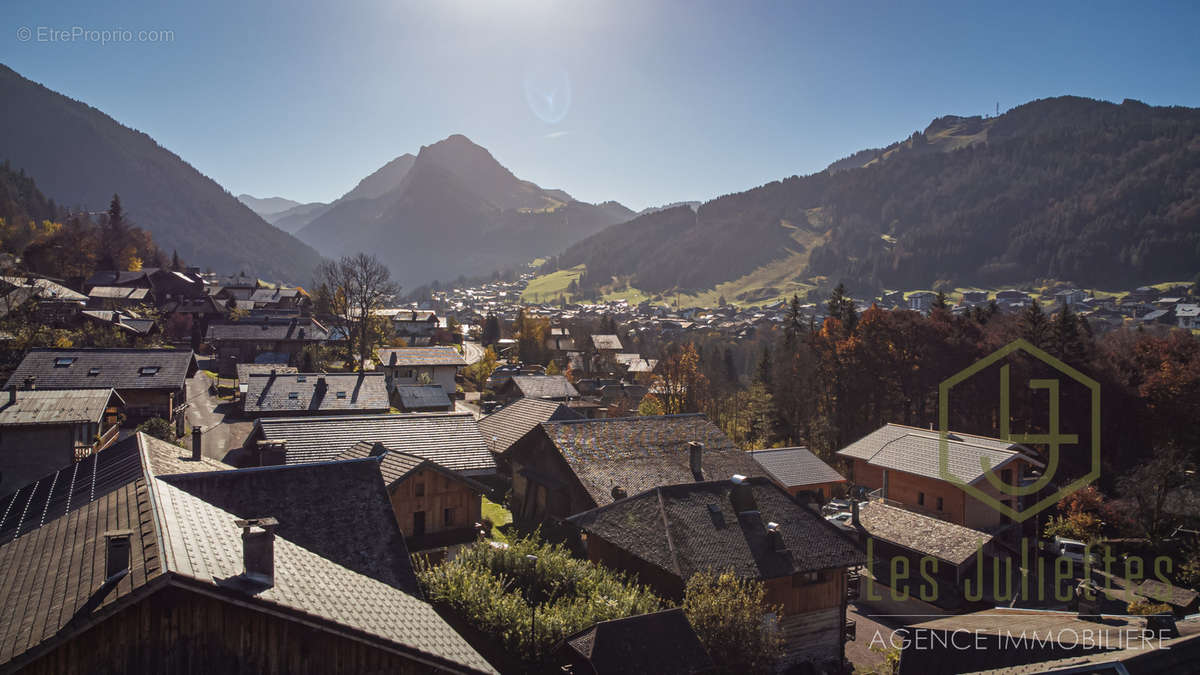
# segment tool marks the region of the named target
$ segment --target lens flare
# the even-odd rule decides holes
[[[557,66],[538,66],[527,71],[524,80],[524,90],[527,103],[536,117],[549,124],[557,124],[565,118],[569,111],[571,103],[571,86],[568,73],[564,68]]]

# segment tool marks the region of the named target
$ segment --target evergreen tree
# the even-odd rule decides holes
[[[177,250],[173,250],[172,254],[171,263],[171,269],[174,271],[182,271],[182,263],[179,257]]]
[[[828,316],[838,319],[849,333],[853,332],[858,318],[854,301],[847,295],[844,283],[839,283],[833,292],[827,304],[827,312]]]
[[[481,344],[485,347],[489,347],[496,344],[500,338],[500,327],[498,318],[493,314],[488,314],[484,321],[481,331]]]
[[[784,329],[784,344],[786,351],[791,352],[795,350],[802,330],[802,315],[799,296],[794,293],[788,306],[785,316]]]
[[[1035,346],[1044,349],[1050,346],[1051,336],[1051,328],[1050,324],[1037,300],[1033,299],[1030,305],[1022,312],[1020,320],[1022,335],[1025,339]]]
[[[1052,331],[1056,355],[1068,363],[1077,366],[1083,365],[1088,361],[1091,352],[1090,341],[1086,322],[1073,312],[1068,305],[1064,305],[1062,310],[1057,314],[1053,323]]]
[[[949,306],[947,300],[947,296],[943,290],[939,290],[932,304],[932,309],[937,310],[948,310]]]

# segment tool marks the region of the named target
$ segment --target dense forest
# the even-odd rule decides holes
[[[1117,104],[1072,97],[1034,101],[992,119],[942,117],[904,142],[886,149],[856,154],[834,165],[836,170],[787,179],[709,201],[694,213],[687,209],[666,210],[614,226],[567,249],[556,261],[561,268],[586,263],[588,284],[603,285],[620,276],[642,290],[654,292],[710,288],[796,251],[795,227],[815,235],[806,268],[796,270],[798,277],[824,276],[847,280],[855,291],[885,288],[926,288],[937,284],[992,286],[1052,277],[1094,287],[1126,286],[1167,279],[1191,279],[1200,269],[1200,109],[1151,107],[1132,100]]]

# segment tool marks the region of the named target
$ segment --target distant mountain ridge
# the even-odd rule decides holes
[[[627,220],[635,213],[614,201],[595,205],[577,201],[563,190],[547,189],[517,177],[485,149],[459,133],[408,154],[400,156],[360,182],[356,188],[323,209],[314,210],[311,220],[298,231],[299,238],[331,257],[361,250],[372,252],[387,263],[400,283],[410,287],[436,280],[450,280],[461,275],[476,276],[519,264],[537,256],[561,249],[612,224]]]
[[[861,151],[813,175],[793,177],[709,201],[694,212],[683,208],[660,210],[611,227],[568,248],[555,261],[560,269],[586,264],[586,284],[600,286],[617,277],[646,292],[710,289],[769,268],[782,286],[820,277],[847,281],[861,289],[928,288],[941,281],[961,285],[991,285],[1055,278],[1096,287],[1147,283],[1168,278],[1194,278],[1200,264],[1200,108],[1151,107],[1132,100],[1117,104],[1072,96],[1033,101],[994,118],[945,116],[891,147]]]
[[[263,217],[280,213],[301,205],[300,203],[292,200],[279,197],[258,198],[244,193],[237,196],[238,200]]]
[[[0,158],[9,160],[14,169],[24,169],[45,193],[60,204],[93,211],[105,210],[114,193],[119,193],[133,223],[151,232],[156,243],[165,251],[177,250],[189,263],[225,272],[252,270],[264,277],[296,283],[308,283],[320,257],[315,250],[269,224],[226,190],[146,135],[124,126],[98,110],[24,78],[6,66],[0,67]]]

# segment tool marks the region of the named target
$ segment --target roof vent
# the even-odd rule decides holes
[[[114,530],[105,532],[106,547],[105,568],[105,580],[111,580],[118,576],[129,571],[130,567],[131,539],[132,530]]]
[[[614,500],[619,500],[624,499],[628,496],[626,490],[619,486],[614,486],[611,490],[611,495]]]
[[[272,587],[274,580],[274,531],[278,524],[276,518],[267,517],[234,521],[242,529],[244,576]]]
[[[772,550],[779,552],[786,551],[787,548],[783,541],[781,533],[779,529],[779,524],[775,522],[767,522],[766,527],[768,537]]]

